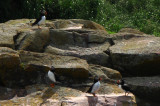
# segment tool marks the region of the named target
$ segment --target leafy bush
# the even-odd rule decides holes
[[[149,34],[153,34],[157,36],[160,36],[160,0],[1,0],[0,3],[0,12],[1,16],[0,18],[0,22],[2,22],[6,21],[10,19],[23,18],[34,18],[38,17],[40,9],[46,9],[48,13],[47,18],[50,19],[85,19],[94,21],[104,26],[108,31],[113,32],[118,32],[121,28],[128,27],[135,28]]]

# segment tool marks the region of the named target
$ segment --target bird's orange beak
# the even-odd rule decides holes
[[[121,83],[120,82],[120,80],[117,80],[117,84]]]
[[[45,15],[47,15],[47,12],[45,12]]]
[[[99,78],[99,80],[102,80],[102,78]]]

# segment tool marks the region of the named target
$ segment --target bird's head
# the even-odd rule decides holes
[[[50,71],[55,72],[55,67],[53,66],[51,66]]]
[[[117,80],[117,84],[120,84],[120,80]]]
[[[47,14],[46,10],[42,10],[41,13],[43,15],[47,15]]]
[[[100,77],[99,80],[100,81],[103,79]]]
[[[102,80],[102,78],[97,76],[94,77],[94,82],[97,82]]]
[[[124,80],[122,78],[121,80],[117,80],[117,84],[125,85],[124,84]]]

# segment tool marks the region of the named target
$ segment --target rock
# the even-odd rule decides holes
[[[103,27],[93,22],[85,20],[63,20],[47,21],[46,24],[47,25],[56,27],[54,29],[45,27],[41,30],[30,28],[29,28],[28,24],[29,20],[25,19],[24,20],[20,20],[10,21],[7,23],[10,25],[14,25],[18,27],[20,27],[22,23],[24,28],[21,28],[17,29],[17,34],[15,34],[14,39],[14,45],[16,50],[24,50],[36,52],[46,52],[51,54],[64,55],[79,57],[79,58],[86,59],[89,63],[102,65],[104,66],[108,64],[109,56],[105,53],[110,45],[110,44],[107,40],[108,33],[107,33]],[[80,27],[78,26],[84,26],[81,28],[77,28],[75,27]],[[96,61],[97,58],[101,59],[99,60],[101,61]],[[50,24],[52,23],[53,25]]]
[[[151,75],[155,75],[160,74],[159,70],[160,70],[159,66],[160,62],[159,63],[160,57],[159,53],[160,51],[160,38],[156,37],[141,37],[139,38],[134,38],[127,40],[123,40],[123,41],[118,43],[114,45],[109,48],[111,60],[114,67],[114,68],[120,70],[121,72],[123,71],[122,75],[123,74],[134,75],[138,76]]]
[[[118,32],[121,33],[126,33],[139,34],[141,35],[146,34],[136,29],[130,28],[123,28]]]
[[[140,34],[130,33],[125,32],[123,33],[117,33],[109,35],[108,38],[112,45],[114,45],[118,43],[123,41],[124,40],[128,40],[132,38],[139,38],[152,37],[144,34]]]
[[[110,65],[109,61],[109,57],[105,52],[109,47],[110,45],[107,41],[106,43],[97,45],[98,46],[93,46],[93,47],[91,46],[90,48],[78,47],[79,46],[74,47],[70,46],[68,50],[60,49],[56,48],[52,46],[47,46],[45,50],[46,53],[54,54],[58,55],[71,56],[77,57],[87,60],[87,62],[93,64],[97,64],[105,66],[109,66]],[[97,59],[98,57],[98,61]]]
[[[63,30],[55,29],[51,29],[50,31],[51,39],[50,37],[51,41],[50,44],[51,42],[51,44],[56,46],[59,47],[65,47],[67,45],[74,45],[74,40],[72,32],[65,31]]]
[[[16,49],[20,50],[24,50],[36,52],[42,52],[44,51],[44,47],[48,44],[50,37],[49,33],[51,32],[47,29],[43,29],[45,30],[28,31],[21,32],[19,33],[15,36],[16,40],[15,39]]]
[[[104,43],[106,40],[107,32],[105,31],[98,30],[98,31],[87,29],[71,29],[67,30],[57,29],[51,29],[50,32],[51,37],[51,41],[50,43],[55,47],[61,48],[65,48],[66,49],[68,45],[73,46],[87,47],[90,46],[90,43]]]
[[[2,70],[2,68],[5,69],[12,69],[16,67],[20,64],[20,61],[18,53],[12,49],[5,47],[0,47],[0,66]]]
[[[8,88],[4,87],[0,87],[0,93],[1,97],[0,95],[0,100],[7,100],[12,99],[15,95],[15,90]]]
[[[160,58],[160,39],[157,37],[150,36],[135,29],[128,28],[122,29],[117,34],[108,34],[104,27],[92,21],[79,19],[57,20],[50,20],[46,21],[46,24],[42,25],[42,29],[37,29],[38,26],[32,27],[30,25],[34,19],[19,19],[15,20],[11,20],[4,23],[0,23],[0,73],[0,86],[4,86],[0,90],[0,99],[12,99],[5,101],[0,101],[0,104],[5,105],[7,104],[12,105],[18,103],[23,105],[34,102],[35,105],[46,105],[52,103],[55,105],[74,105],[72,104],[84,105],[83,101],[89,105],[92,103],[99,105],[115,105],[114,102],[118,105],[128,105],[131,98],[126,98],[121,95],[107,96],[105,94],[116,93],[120,93],[124,92],[115,85],[115,80],[120,79],[124,76],[147,76],[160,74],[159,70]],[[98,93],[98,100],[85,94],[86,91],[93,82],[93,77],[97,75],[104,78],[101,82],[102,86]],[[44,84],[48,84],[46,75],[51,65],[55,65],[55,69],[58,76],[56,86],[52,89]],[[151,91],[158,92],[157,88],[150,86],[145,86],[143,81],[142,87],[141,86],[134,84],[134,88],[137,95],[139,94],[138,89],[144,90],[144,94]],[[151,97],[155,98],[156,94],[154,92]],[[13,88],[8,91],[6,87]],[[110,101],[105,101],[106,97]],[[136,96],[137,101],[137,97],[140,98],[142,96]],[[30,85],[32,84],[40,84],[38,85]],[[156,103],[159,99],[155,99]],[[83,99],[80,99],[82,95]],[[80,100],[77,103],[76,100]]]
[[[51,21],[46,23],[47,27],[50,27],[56,29],[81,29],[83,25],[84,24],[75,23],[70,20],[66,20],[56,19],[58,20]]]
[[[70,56],[80,57],[78,58],[86,59],[89,63],[102,65],[104,66],[108,64],[108,56],[105,52],[111,44],[107,41],[107,36],[109,36],[104,27],[94,22],[87,20],[76,19],[62,20],[54,20],[52,21],[48,20],[45,25],[43,25],[41,30],[38,29],[30,26],[31,22],[32,24],[33,19],[18,19],[16,20],[11,20],[2,24],[0,24],[0,36],[1,34],[0,39],[4,42],[1,42],[0,46],[3,46],[12,48],[16,50],[25,50],[35,52],[44,52],[51,53],[56,52],[57,55],[61,55],[61,53],[57,52],[56,51],[59,50],[65,51],[64,52],[64,54],[67,54]],[[96,58],[100,58],[101,61],[96,61],[95,62]],[[80,53],[81,49],[83,49],[84,53]],[[90,54],[86,54],[89,50]],[[56,50],[54,52],[54,47]],[[67,50],[67,53],[66,52],[65,50]],[[100,47],[100,49],[97,48]],[[78,50],[73,50],[76,49]],[[68,53],[69,50],[69,54]]]
[[[17,28],[13,26],[11,26],[4,24],[0,24],[0,39],[1,43],[0,41],[0,47],[8,47],[14,49],[15,48],[14,43],[14,41],[13,36],[16,35],[16,30]]]
[[[15,49],[15,44],[14,39],[15,41],[15,37],[17,34],[19,29],[20,30],[26,30],[28,31],[30,27],[30,20],[28,19],[18,19],[16,20],[10,20],[4,23],[0,24],[0,42],[1,40],[0,45],[0,47],[8,47],[14,49]]]
[[[90,63],[102,65],[104,66],[108,64],[108,56],[105,52],[108,48],[110,46],[110,42],[106,42],[106,34],[108,34],[104,31],[84,30],[73,30],[48,29],[44,29],[42,30],[29,31],[27,30],[21,31],[14,37],[15,39],[15,45],[16,49],[20,50],[24,50],[36,52],[44,52],[44,51],[51,54],[71,56],[79,57],[80,58],[85,59]],[[101,59],[99,60],[101,61],[96,61],[97,58]]]
[[[0,47],[0,80],[1,84],[7,86],[11,86],[13,84],[17,84],[17,80],[19,80],[20,76],[17,74],[19,71],[20,60],[19,55],[17,52],[10,48],[4,47]]]
[[[30,25],[30,24],[32,20],[33,19],[16,19],[14,20],[10,20],[4,23],[8,25],[13,25],[17,27],[24,27]]]
[[[80,19],[70,19],[66,20],[58,19],[56,20],[50,21],[49,24],[46,25],[51,26],[55,26],[52,28],[59,29],[91,29],[98,30],[102,30],[106,31],[104,27],[92,21]],[[52,23],[54,25],[51,25],[51,21]]]
[[[125,78],[126,83],[128,83],[128,84],[132,90],[135,96],[141,100],[145,100],[147,104],[147,102],[159,103],[159,100],[160,96],[159,98],[160,94],[159,96],[160,92],[160,79],[159,81],[160,77],[159,76],[156,76],[152,77],[133,77]]]
[[[15,47],[14,46],[14,42],[13,37],[6,35],[2,35],[0,32],[0,39],[1,43],[0,41],[0,47],[8,47],[14,49]]]
[[[133,95],[129,95],[128,97],[122,96],[125,94],[97,94],[98,97],[93,97],[92,95],[84,93],[78,90],[74,89],[68,87],[56,86],[53,88],[49,87],[45,85],[41,85],[37,84],[39,85],[32,85],[25,87],[26,96],[25,94],[24,97],[19,97],[19,96],[12,98],[14,99],[6,100],[1,100],[0,103],[2,105],[40,105],[54,105],[59,106],[64,105],[69,106],[75,104],[81,106],[87,106],[92,104],[93,103],[94,103],[100,106],[108,105],[112,105],[117,104],[117,105],[128,104],[132,103],[135,104],[134,97]],[[11,92],[8,92],[8,95],[12,94]],[[17,92],[13,94],[18,95],[17,94]],[[12,90],[13,92],[12,88],[10,91]]]
[[[122,78],[121,74],[117,71],[109,68],[98,65],[89,64],[91,65],[89,65],[90,67],[90,72],[92,76],[96,76],[97,75],[101,77],[102,77],[102,81],[107,80],[117,80]]]
[[[79,19],[71,19],[71,21],[77,24],[78,23],[79,24],[83,24],[83,28],[89,29],[102,30],[106,31],[106,29],[102,26],[92,21],[85,20]]]
[[[47,68],[48,67],[54,66],[56,70],[56,73],[60,75],[66,76],[77,79],[84,79],[88,78],[88,65],[86,61],[75,57],[66,56],[50,55],[52,54],[42,53],[38,53],[23,51],[19,51],[21,60],[22,63],[26,65],[25,71],[26,70],[33,72],[31,71],[35,72],[35,71],[37,72],[40,71],[40,73],[46,71],[48,71]],[[30,68],[32,67],[38,67],[36,68]],[[34,74],[37,75],[36,73]],[[42,68],[43,67],[45,68]]]

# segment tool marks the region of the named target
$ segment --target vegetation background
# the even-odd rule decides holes
[[[82,19],[91,20],[100,24],[105,27],[108,32],[113,33],[117,32],[122,28],[126,27],[135,28],[140,30],[148,34],[151,34],[156,36],[160,36],[160,0],[0,0],[0,22],[4,22],[11,19],[28,18],[35,18],[39,16],[39,11],[42,9],[46,9],[48,13],[47,18],[48,19]]]

